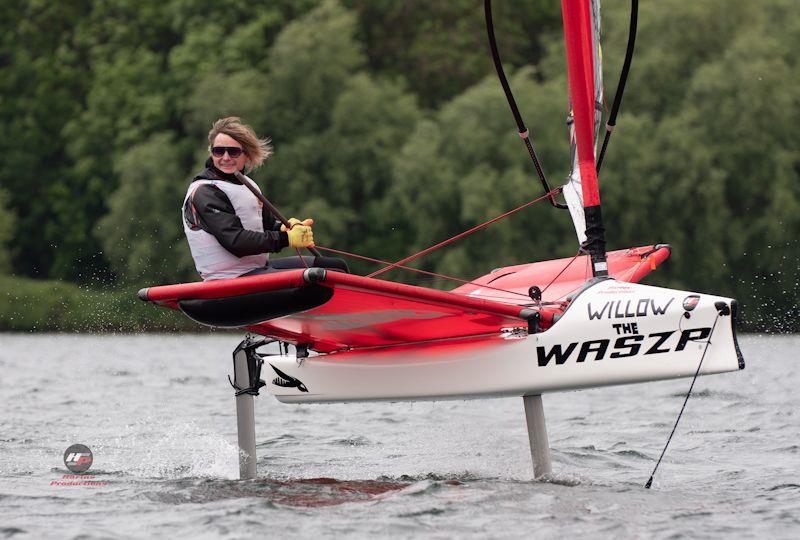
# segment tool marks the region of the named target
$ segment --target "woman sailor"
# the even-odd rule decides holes
[[[321,266],[347,271],[347,267],[343,260],[326,257],[290,257],[270,262],[268,254],[281,251],[284,247],[305,248],[314,246],[312,219],[300,220],[292,217],[289,231],[268,211],[263,210],[261,201],[233,176],[236,171],[252,170],[260,166],[271,153],[269,139],[260,139],[251,127],[242,123],[238,117],[227,117],[215,121],[208,135],[210,156],[203,171],[195,176],[187,191],[183,206],[183,226],[197,270],[204,280],[222,279],[309,266]]]

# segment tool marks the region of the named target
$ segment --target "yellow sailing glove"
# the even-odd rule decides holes
[[[294,224],[290,230],[286,231],[288,236],[289,246],[293,248],[303,248],[314,247],[313,233],[311,227],[309,226],[298,224]]]
[[[313,219],[308,218],[302,221],[296,218],[289,218],[290,229],[296,225],[301,225],[309,227],[313,225]],[[285,225],[281,225],[280,231],[285,232],[288,230]]]

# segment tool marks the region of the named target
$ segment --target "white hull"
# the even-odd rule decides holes
[[[559,321],[546,331],[529,335],[521,329],[485,337],[311,356],[299,362],[294,356],[266,357],[262,375],[267,382],[266,388],[280,401],[288,403],[386,400],[431,400],[532,395],[552,392],[693,376],[703,358],[701,374],[705,375],[739,370],[744,367],[736,342],[734,327],[735,304],[731,299],[708,295],[696,295],[700,299],[690,312],[683,307],[692,305],[692,293],[608,280],[592,285],[579,294]],[[273,367],[290,378],[282,378]]]

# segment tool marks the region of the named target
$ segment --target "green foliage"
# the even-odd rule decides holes
[[[391,257],[397,252],[390,237],[395,229],[407,222],[387,207],[384,200],[393,182],[391,163],[399,147],[408,139],[421,116],[414,97],[406,93],[401,84],[374,80],[365,75],[359,75],[352,80],[348,87],[339,97],[332,110],[330,127],[326,132],[324,175],[313,189],[316,193],[350,214],[342,216],[343,231],[335,236],[327,236],[332,244],[376,257]]]
[[[684,0],[664,0],[657,2],[640,2],[635,56],[628,83],[629,92],[625,96],[625,110],[645,110],[658,119],[676,113],[683,105],[688,82],[697,68],[720,57],[739,33],[752,32],[752,23],[761,8],[758,4],[746,2],[729,2],[725,0],[708,0],[701,2],[688,2]],[[614,3],[604,7],[604,21],[608,22],[605,42],[614,47],[616,54],[608,54],[608,47],[604,48],[606,63],[605,74],[612,74],[607,83],[610,91],[614,88],[624,56],[624,47],[627,39],[629,2]]]
[[[683,79],[682,96],[670,105],[675,114],[659,117],[658,112],[646,110],[652,105],[635,101],[625,108],[640,113],[635,117],[622,114],[602,180],[610,236],[634,245],[656,240],[672,243],[674,250],[669,263],[652,277],[654,282],[679,287],[706,290],[739,298],[744,307],[743,314],[751,328],[796,329],[800,271],[796,258],[800,252],[797,237],[800,230],[799,137],[796,126],[799,120],[795,93],[786,82],[797,77],[797,63],[786,35],[798,39],[800,17],[788,15],[786,4],[773,6],[771,12],[737,13],[747,17],[747,29],[730,36],[732,29],[726,26],[726,46],[706,44],[706,61],[699,65],[695,48],[682,50],[676,64],[695,64],[690,76]]]
[[[301,136],[288,145],[279,147],[276,157],[267,166],[267,191],[289,213],[316,218],[315,237],[318,244],[356,251],[374,257],[387,257],[398,253],[398,228],[407,227],[407,220],[386,205],[385,197],[393,181],[391,162],[398,149],[410,135],[421,116],[413,96],[406,93],[402,85],[396,82],[376,80],[362,73],[352,78],[339,96],[331,109],[328,129],[317,135]]]
[[[97,332],[108,331],[131,332],[154,331],[198,331],[198,325],[177,312],[158,308],[137,298],[135,288],[98,291],[59,281],[37,280],[0,275],[0,331]]]
[[[384,236],[391,233],[396,214],[385,212],[383,197],[392,181],[391,160],[397,149],[411,133],[420,116],[414,96],[407,94],[401,83],[377,79],[357,71],[364,61],[358,44],[353,38],[355,19],[335,3],[326,2],[289,26],[278,36],[271,54],[266,98],[270,108],[267,120],[276,141],[276,156],[270,160],[260,176],[267,192],[289,214],[317,218],[316,239],[322,245],[334,245],[339,248],[361,250],[373,256],[382,256],[392,244]]]
[[[228,116],[240,116],[252,125],[257,132],[265,132],[267,123],[266,103],[262,95],[269,83],[267,77],[255,70],[244,70],[223,78],[214,73],[209,73],[196,84],[187,102],[187,113],[184,121],[187,131],[195,140],[200,141],[197,149],[203,156],[203,162],[208,155],[206,136],[212,124],[216,119]]]
[[[120,182],[119,188],[111,194],[108,201],[109,211],[98,223],[96,234],[113,269],[129,282],[175,282],[194,279],[194,268],[183,231],[180,210],[187,183],[183,174],[180,156],[187,151],[174,141],[170,133],[160,133],[122,154],[115,165]]]
[[[9,206],[17,212],[18,220],[12,241],[14,270],[27,275],[48,275],[56,268],[62,269],[96,251],[91,243],[85,244],[85,226],[91,220],[83,212],[81,203],[74,204],[72,214],[74,229],[63,230],[54,218],[53,206],[59,203],[65,193],[70,194],[71,169],[64,156],[65,141],[59,135],[65,123],[79,113],[83,96],[88,85],[84,75],[85,63],[76,30],[87,15],[82,2],[29,2],[22,4],[7,4],[0,13],[0,19],[5,27],[0,34],[0,124],[3,128],[3,136],[0,140],[0,187],[6,189],[10,197]],[[63,277],[74,277],[74,272],[64,272]],[[60,250],[68,243],[69,255]]]
[[[9,248],[9,242],[13,236],[16,219],[15,213],[9,209],[8,204],[9,198],[7,192],[0,190],[0,274],[8,273],[11,269],[11,260]]]
[[[496,78],[486,42],[482,1],[286,0],[246,4],[232,0],[114,0],[91,3],[70,0],[62,2],[35,1],[0,7],[0,154],[0,272],[89,283],[111,281],[142,284],[197,279],[181,229],[179,209],[189,180],[205,161],[207,129],[218,116],[239,115],[274,142],[276,153],[254,176],[286,214],[314,218],[318,243],[392,261],[440,241],[542,194]],[[638,45],[623,106],[600,179],[609,249],[660,242],[673,244],[673,257],[649,282],[739,297],[750,328],[788,329],[780,322],[800,320],[800,244],[800,110],[791,82],[799,80],[800,14],[793,0],[774,0],[765,4],[668,0],[640,3]],[[493,5],[498,45],[517,100],[551,184],[559,185],[567,173],[566,80],[559,3],[554,0],[514,0]],[[577,245],[567,214],[540,204],[417,262],[423,268],[470,278],[496,266],[572,255]],[[22,304],[32,317],[16,328],[89,328],[93,322],[66,323],[67,311],[85,312],[77,302],[86,291],[49,283],[38,293],[34,282],[3,282],[29,291]],[[610,103],[624,54],[629,3],[605,1],[603,14],[605,79]],[[373,265],[350,262],[358,272],[373,270]],[[418,279],[394,270],[391,279]]]
[[[302,135],[308,135],[325,128],[329,118],[329,112],[339,94],[356,71],[365,63],[361,47],[353,38],[356,21],[355,16],[341,7],[335,0],[324,0],[319,6],[297,20],[290,23],[281,31],[270,51],[269,72],[269,85],[264,92],[268,110],[270,127],[276,143]]]
[[[408,0],[401,2],[394,0],[343,0],[359,14],[358,39],[365,43],[370,66],[373,70],[405,78],[412,90],[426,106],[437,107],[495,71],[488,50],[488,41],[484,18],[483,0],[450,0],[446,1]],[[518,67],[536,63],[543,53],[545,40],[561,29],[560,7],[558,2],[547,0],[513,0],[493,3],[493,17],[498,47],[505,65]]]
[[[517,134],[502,91],[494,80],[489,78],[444,106],[434,119],[419,123],[416,130],[395,161],[395,181],[389,197],[390,205],[402,216],[408,216],[413,229],[414,243],[405,249],[413,252],[434,244],[541,195],[541,187],[526,151]],[[516,215],[424,259],[425,268],[455,275],[475,277],[484,273],[487,267],[574,254],[575,246],[568,218],[556,221],[552,210],[543,203]],[[554,101],[557,97],[553,85],[537,83],[531,70],[522,70],[510,80],[518,100],[538,112],[528,120],[542,130],[535,130],[537,140],[550,142],[539,147],[541,160],[554,163],[559,154],[567,154],[567,142],[563,134],[563,117]],[[560,174],[550,174],[554,186],[567,172],[563,168]],[[541,224],[547,219],[547,228]]]

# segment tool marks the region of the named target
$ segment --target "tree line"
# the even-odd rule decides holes
[[[254,176],[270,199],[290,215],[314,217],[318,244],[392,261],[462,231],[542,194],[495,75],[487,48],[481,1],[288,0],[254,3],[171,0],[67,1],[55,3],[30,1],[3,12],[0,90],[0,152],[0,272],[100,286],[126,284],[140,286],[197,279],[181,227],[180,208],[188,182],[206,160],[205,136],[213,119],[237,114],[274,142],[275,154]],[[641,4],[636,53],[621,112],[600,179],[609,250],[666,241],[674,246],[671,260],[648,279],[648,283],[731,295],[741,300],[749,329],[798,330],[800,297],[798,234],[800,230],[800,113],[795,86],[800,79],[796,52],[800,43],[800,14],[791,0],[759,4],[710,1],[667,0]],[[494,3],[497,37],[512,87],[552,185],[561,184],[568,171],[566,75],[559,2],[555,0],[510,0]],[[420,268],[470,279],[498,266],[574,255],[577,245],[568,214],[541,204],[419,261]],[[604,68],[608,102],[613,95],[627,39],[629,3],[623,0],[603,2]],[[373,270],[368,263],[349,261],[357,272]],[[420,281],[394,270],[388,278]]]

